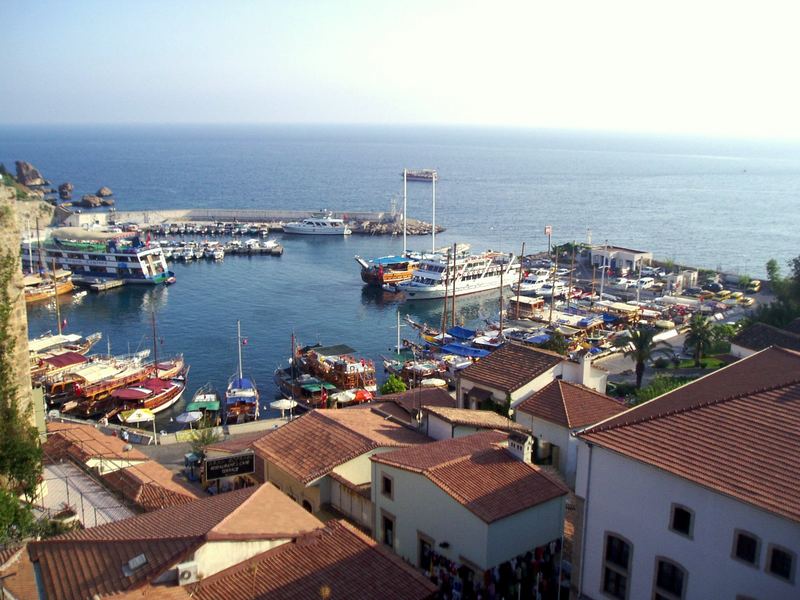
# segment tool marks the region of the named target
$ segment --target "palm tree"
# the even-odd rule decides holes
[[[631,358],[635,361],[636,388],[640,389],[647,362],[652,360],[655,355],[668,350],[658,348],[665,342],[655,342],[653,337],[657,334],[655,329],[641,325],[636,328],[625,335],[615,340],[615,345],[619,347],[626,348],[623,356]]]
[[[684,349],[691,350],[695,361],[695,367],[701,367],[703,355],[709,351],[716,340],[716,334],[710,322],[702,314],[695,314],[691,319],[684,343]]]

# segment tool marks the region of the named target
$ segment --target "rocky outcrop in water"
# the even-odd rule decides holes
[[[22,161],[16,161],[15,164],[16,165],[17,181],[26,186],[39,186],[47,184],[39,171],[32,164]]]
[[[105,186],[102,186],[96,193],[97,196],[102,198],[106,198],[110,197],[114,194],[113,193],[111,189]]]
[[[103,200],[99,197],[95,195],[87,195],[82,196],[79,204],[84,207],[91,208],[97,208],[103,204]]]
[[[74,186],[70,182],[66,182],[59,185],[58,189],[58,193],[61,200],[67,200],[71,199],[72,193],[74,190]]]

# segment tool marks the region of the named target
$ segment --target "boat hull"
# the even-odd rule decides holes
[[[441,299],[446,296],[460,296],[500,289],[500,277],[495,278],[493,277],[471,282],[460,282],[456,284],[455,293],[451,288],[446,290],[444,285],[428,286],[421,286],[415,285],[411,282],[397,286],[398,291],[403,291],[407,300],[420,300]],[[513,277],[513,271],[509,277]],[[503,287],[509,287],[505,283]]]
[[[283,233],[293,234],[312,235],[341,236],[348,235],[352,233],[349,228],[334,228],[326,229],[309,227],[305,227],[300,224],[292,224],[290,223],[283,226]]]

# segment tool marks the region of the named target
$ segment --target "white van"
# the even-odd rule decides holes
[[[636,285],[641,289],[647,289],[653,286],[655,282],[654,278],[650,277],[643,277],[638,280]]]

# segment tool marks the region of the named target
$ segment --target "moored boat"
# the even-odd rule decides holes
[[[396,284],[411,279],[414,271],[419,261],[403,256],[387,256],[372,259],[368,261],[359,256],[355,256],[355,259],[361,267],[361,277],[363,282],[369,285],[378,286],[382,286],[385,284]]]
[[[341,390],[356,389],[364,389],[373,393],[377,391],[376,375],[373,361],[354,357],[355,350],[345,345],[305,347],[296,352],[295,359],[298,367],[301,371],[322,379],[332,384]]]
[[[405,177],[408,181],[433,181],[438,180],[438,173],[436,169],[407,169],[400,175]]]
[[[214,426],[219,425],[221,421],[220,410],[220,397],[218,393],[211,383],[207,383],[196,391],[191,400],[186,406],[186,412],[201,412],[203,416],[202,422],[207,426]]]
[[[242,366],[242,344],[240,321],[237,322],[238,371],[230,378],[225,395],[224,422],[230,424],[257,420],[260,412],[259,403],[259,393],[254,380],[244,376]]]
[[[147,409],[155,413],[165,410],[176,403],[180,399],[185,387],[183,383],[174,380],[151,377],[135,385],[117,389],[111,393],[111,401],[115,404],[114,411],[122,411],[136,409]]]
[[[343,220],[344,219],[334,218],[329,211],[323,211],[313,215],[309,218],[304,219],[300,222],[294,222],[286,223],[283,228],[284,233],[295,234],[324,235],[348,235],[352,233]]]

